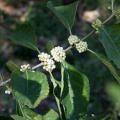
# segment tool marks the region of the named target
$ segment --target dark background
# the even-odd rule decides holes
[[[31,50],[21,46],[13,44],[9,39],[6,39],[6,37],[24,17],[24,15],[28,12],[30,7],[33,6],[26,18],[30,22],[33,27],[35,31],[37,36],[38,44],[40,51],[44,51],[48,52],[53,47],[59,45],[65,47],[68,45],[67,39],[69,35],[68,31],[64,27],[59,21],[51,12],[46,6],[47,0],[0,0],[0,69],[1,79],[4,80],[8,79],[10,76],[10,74],[6,67],[6,63],[10,60],[14,61],[18,65],[25,63],[30,63],[31,65],[35,65],[39,62],[37,59],[37,53]],[[90,81],[91,89],[91,98],[89,106],[89,112],[94,114],[97,116],[101,115],[106,116],[113,113],[112,106],[106,94],[104,89],[106,84],[111,81],[114,81],[113,77],[104,65],[102,65],[100,61],[93,57],[88,53],[79,54],[77,51],[73,50],[67,54],[67,61],[73,65],[79,70],[87,75]],[[77,35],[81,38],[83,37],[92,30],[91,23],[97,17],[94,15],[96,11],[99,13],[99,17],[103,22],[110,14],[109,8],[110,4],[110,0],[80,0],[80,3],[77,12],[75,23],[72,32]],[[5,115],[11,113],[15,113],[15,103],[12,97],[4,94],[6,87],[0,87],[0,114]],[[87,39],[88,44],[91,49],[104,54],[104,50],[101,44],[98,39],[98,34],[94,35]],[[55,106],[53,97],[50,95],[37,109],[38,112],[45,111],[50,107],[56,108]],[[53,0],[55,5],[61,5],[69,4],[75,0]],[[116,3],[116,7],[119,7],[120,1],[118,0]],[[89,13],[87,17],[84,17],[86,11]],[[59,77],[57,70],[54,74]],[[112,21],[106,24],[112,24]],[[93,20],[89,21],[91,17]],[[71,56],[74,54],[74,57]],[[22,40],[22,35],[21,38]]]

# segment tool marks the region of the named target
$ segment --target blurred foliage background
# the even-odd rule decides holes
[[[11,34],[17,25],[25,21],[31,24],[37,36],[37,41],[40,51],[44,51],[49,52],[52,47],[59,45],[65,48],[68,46],[67,37],[68,39],[69,34],[65,28],[53,14],[46,6],[47,0],[27,0],[29,1],[23,0],[0,0],[0,67],[1,81],[10,78],[10,73],[6,67],[6,63],[10,60],[14,61],[16,64],[20,65],[24,63],[30,63],[31,65],[35,65],[39,62],[37,59],[37,54],[33,51],[24,47],[22,47],[11,42],[8,38],[9,34]],[[114,80],[107,68],[103,65],[95,58],[88,53],[80,54],[73,49],[72,52],[68,52],[67,60],[79,70],[87,75],[90,81],[91,89],[91,98],[88,110],[91,114],[94,114],[94,117],[92,119],[98,120],[99,116],[108,116],[114,113],[114,109],[105,91],[105,87],[107,83]],[[77,35],[81,38],[86,35],[92,30],[91,24],[97,17],[104,21],[110,14],[110,10],[109,9],[111,0],[80,0],[80,3],[77,12],[75,23],[72,32]],[[12,97],[4,94],[5,88],[1,86],[0,91],[0,114],[7,114],[15,112],[15,105],[14,101]],[[103,47],[98,40],[98,35],[96,34],[87,39],[88,44],[91,49],[96,51],[104,53]],[[36,111],[40,112],[46,111],[50,106],[55,107],[54,100],[50,95],[40,106]],[[75,0],[52,0],[55,5],[61,5],[69,4]],[[120,1],[116,0],[115,6],[118,8],[120,7]],[[113,21],[120,22],[115,18],[107,24],[112,24]],[[60,77],[56,69],[55,73],[58,78]],[[74,57],[71,55],[74,54]],[[22,36],[21,37],[22,40]]]

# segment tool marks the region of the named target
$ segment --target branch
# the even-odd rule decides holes
[[[87,34],[89,35],[87,35],[80,40],[85,40],[86,39],[93,34],[94,34],[95,30],[93,30],[89,33]],[[106,19],[103,23],[104,24],[105,24],[115,16],[115,13],[112,13],[111,16]],[[10,79],[7,80],[0,83],[0,87],[4,86],[12,80]],[[37,66],[32,67],[32,70],[36,70],[38,68],[42,66],[41,62],[40,64],[36,65]],[[65,52],[66,52],[73,48],[74,47],[70,46],[66,49],[65,48]]]

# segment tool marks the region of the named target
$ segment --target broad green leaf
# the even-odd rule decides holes
[[[50,0],[47,4],[47,6],[58,18],[70,32],[71,30],[71,29],[74,23],[76,13],[77,7],[79,2],[78,1],[68,5],[62,6],[55,6],[55,8],[53,4]]]
[[[15,73],[12,74],[12,86],[14,95],[17,101],[19,101],[22,105],[26,105],[30,107],[30,108],[34,108],[38,106],[41,101],[46,98],[49,92],[49,87],[46,75],[40,72],[38,72],[26,71],[26,72],[22,74],[21,72],[21,74]]]
[[[115,68],[111,63],[106,57],[95,52],[91,50],[87,50],[90,52],[98,58],[109,70],[113,76],[118,82],[119,84],[120,82],[120,76]]]
[[[100,41],[103,45],[107,54],[107,55],[109,58],[109,59],[113,61],[120,70],[120,24],[116,24],[108,27],[105,27],[105,26],[101,28],[100,35]]]
[[[30,109],[26,107],[27,108],[23,108],[24,116],[25,114],[26,119],[33,120],[43,120],[42,116],[34,112]]]
[[[120,110],[120,85],[118,85],[114,83],[109,83],[107,86],[106,90],[110,98],[116,107],[116,108]]]
[[[37,46],[36,37],[35,33],[32,27],[29,23],[24,23],[22,24],[18,24],[16,28],[13,32],[10,37],[10,41],[11,40],[17,44],[18,44],[31,49],[33,50],[37,50]]]
[[[11,115],[11,119],[12,118],[15,120],[28,120],[26,119],[21,116],[15,115]]]
[[[64,64],[65,70],[65,75],[64,84],[65,82],[64,88],[62,102],[64,106],[65,112],[65,116],[66,114],[67,119],[72,120],[76,120],[80,119],[81,116],[86,113],[87,109],[87,107],[89,100],[89,91],[90,93],[89,86],[89,81],[87,77],[83,74],[81,73],[72,66],[65,62]]]
[[[23,111],[25,115],[26,118],[30,120],[58,120],[58,116],[59,117],[57,113],[58,112],[56,112],[53,110],[48,111],[44,116],[42,116],[34,112],[28,108],[24,108]]]
[[[58,120],[59,116],[58,117],[58,113],[53,110],[51,110],[47,113],[45,113],[47,114],[43,116],[43,120]]]
[[[20,68],[12,61],[8,61],[6,64],[6,65],[11,72],[20,72]]]

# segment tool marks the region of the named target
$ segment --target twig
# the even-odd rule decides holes
[[[104,25],[105,24],[115,16],[115,15],[114,11],[105,21],[104,20],[102,24]],[[81,39],[81,40],[85,40],[86,39],[93,34],[94,34],[95,30],[92,30],[91,32]]]
[[[111,16],[106,19],[103,23],[104,24],[108,22],[110,20],[115,16],[115,13],[112,13]],[[85,40],[86,39],[90,36],[96,31],[94,30],[92,30],[89,34],[82,38],[81,40]],[[0,83],[0,87],[5,85],[12,80],[10,79],[7,80]],[[34,70],[42,66],[41,62],[40,64],[37,65],[33,67],[32,66],[32,70]],[[66,49],[65,48],[65,52],[66,52],[73,48],[74,47],[70,46]]]
[[[5,85],[11,81],[10,77],[9,79],[0,83],[0,87],[4,86]],[[32,66],[32,70],[34,70],[40,67],[41,66],[43,65],[41,63],[37,65],[33,67]]]
[[[0,83],[0,87],[4,86],[5,85],[12,80],[10,79],[7,80]]]
[[[40,64],[36,65],[37,66],[32,67],[32,70],[34,70],[42,66],[41,62]]]
[[[91,31],[91,32],[81,39],[81,40],[85,40],[86,39],[90,36],[96,31],[94,30]]]
[[[110,17],[109,17],[102,23],[105,24],[115,16],[115,13],[113,12]]]
[[[70,51],[68,50],[72,49],[72,46],[69,46],[69,47],[65,49],[65,52]]]

